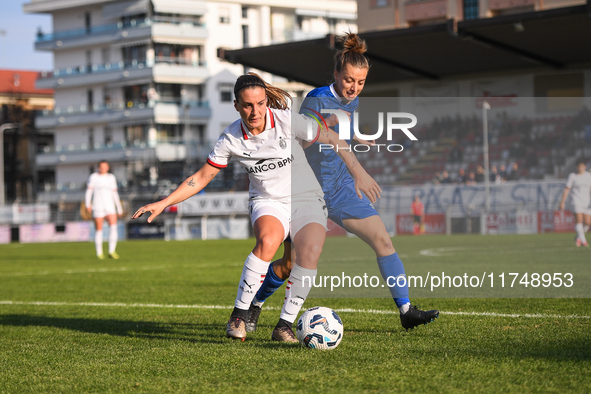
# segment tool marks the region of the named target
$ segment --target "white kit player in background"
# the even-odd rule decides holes
[[[116,247],[118,238],[117,225],[117,217],[122,215],[123,211],[119,196],[117,189],[117,183],[114,175],[109,172],[110,167],[107,161],[100,161],[98,168],[98,172],[93,173],[89,178],[85,198],[85,202],[87,211],[92,213],[96,228],[95,239],[96,254],[99,259],[104,259],[103,248],[103,222],[105,218],[109,225],[109,257],[118,260],[119,256],[116,252]]]
[[[577,163],[577,172],[569,175],[560,205],[561,210],[565,210],[565,202],[568,195],[572,190],[572,199],[576,221],[575,229],[577,234],[576,241],[576,246],[588,246],[585,234],[588,231],[591,224],[591,210],[590,206],[591,200],[591,173],[587,171],[585,161],[579,160]]]
[[[352,153],[342,149],[347,143],[338,139],[338,134],[326,128],[319,127],[315,135],[308,135],[308,118],[289,110],[290,94],[265,82],[255,74],[249,73],[238,78],[234,88],[234,107],[240,114],[240,119],[231,124],[220,136],[203,167],[190,177],[165,199],[142,207],[132,216],[133,220],[150,211],[149,223],[168,206],[181,202],[202,190],[228,163],[231,158],[238,161],[248,174],[250,182],[249,197],[249,209],[256,240],[255,247],[246,259],[240,279],[234,309],[226,327],[227,337],[244,340],[246,336],[245,323],[250,305],[263,280],[276,251],[290,233],[296,252],[296,257],[286,290],[286,296],[279,322],[273,331],[272,340],[298,343],[291,326],[311,289],[311,282],[303,282],[303,277],[314,277],[326,234],[327,213],[322,190],[307,161],[301,145],[302,141],[326,143],[341,147],[339,154],[349,169],[355,174],[356,185],[364,192],[379,195],[379,186],[363,169]],[[325,120],[328,127],[336,125],[339,119],[334,115]]]

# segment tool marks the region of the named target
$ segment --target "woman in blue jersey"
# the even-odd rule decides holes
[[[363,195],[355,186],[354,181],[343,162],[332,150],[320,150],[314,144],[305,150],[306,156],[322,188],[330,219],[367,243],[375,252],[379,268],[385,283],[392,283],[389,277],[395,278],[405,275],[404,266],[393,246],[390,236],[372,204],[381,196],[377,194]],[[353,115],[359,103],[358,96],[363,89],[369,69],[369,63],[365,55],[367,45],[355,34],[349,33],[339,39],[343,47],[335,54],[334,83],[312,90],[307,96],[302,105],[302,110],[320,113],[321,109],[338,109]],[[288,278],[291,270],[291,246],[289,242],[284,242],[285,249],[283,258],[275,261],[270,265],[264,282],[251,305],[249,317],[246,327],[247,331],[254,331],[256,326],[263,302]],[[411,305],[408,296],[408,286],[400,287],[390,287],[390,292],[400,311],[401,324],[406,329],[431,322],[440,315],[437,310],[423,311]]]

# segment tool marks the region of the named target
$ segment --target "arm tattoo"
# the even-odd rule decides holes
[[[195,187],[195,183],[193,179],[195,178],[192,178],[187,182],[188,186],[193,187]]]
[[[359,164],[358,160],[357,160],[355,155],[351,152],[348,152],[346,151],[350,157],[350,165],[347,167],[350,169],[356,168]],[[341,160],[345,161],[344,158],[344,153],[340,151],[338,151],[337,154],[341,159]]]

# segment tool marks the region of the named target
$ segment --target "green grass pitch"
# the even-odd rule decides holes
[[[424,298],[412,300],[423,307],[442,310],[439,320],[407,332],[402,330],[391,298],[314,298],[314,288],[304,307],[319,305],[357,311],[339,312],[345,326],[344,338],[337,350],[321,352],[269,340],[283,300],[284,288],[266,302],[257,332],[250,334],[244,343],[225,338],[225,326],[231,310],[244,259],[254,244],[253,239],[240,241],[197,241],[175,242],[153,241],[120,242],[118,249],[121,260],[96,260],[92,243],[70,244],[0,245],[0,393],[257,392],[467,392],[591,392],[591,298]],[[525,236],[454,236],[394,237],[394,242],[409,272],[422,264],[439,264],[441,269],[456,260],[467,264],[488,258],[507,267],[526,260],[559,269],[561,264],[579,264],[591,272],[591,249],[575,248],[571,233]],[[330,239],[325,249],[350,246],[350,238]],[[349,251],[349,262],[357,258]]]

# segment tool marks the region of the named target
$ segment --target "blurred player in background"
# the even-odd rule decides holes
[[[319,141],[337,146],[347,146],[333,131],[319,127],[314,135],[308,135],[308,121],[305,116],[296,114],[292,125],[292,112],[288,109],[291,98],[287,92],[266,83],[255,74],[249,73],[238,78],[234,88],[235,108],[240,114],[240,119],[231,124],[220,136],[203,167],[163,200],[142,207],[133,215],[134,219],[150,211],[149,223],[167,207],[183,201],[202,190],[219,172],[221,168],[226,168],[231,158],[236,158],[249,174],[249,210],[254,229],[256,241],[255,247],[246,259],[240,280],[234,308],[226,327],[227,337],[244,340],[246,336],[245,325],[249,307],[266,274],[270,263],[278,248],[290,233],[298,256],[289,277],[285,300],[278,323],[273,331],[272,339],[287,342],[297,342],[291,327],[311,289],[311,281],[303,281],[304,277],[314,278],[326,234],[326,209],[320,186],[307,162],[301,145],[302,141]],[[358,187],[371,195],[379,193],[379,186],[361,167],[352,153],[341,150],[339,154],[359,179]],[[327,119],[327,123],[334,126],[339,122],[335,116]]]
[[[98,171],[90,175],[87,186],[85,201],[87,212],[92,212],[92,216],[94,220],[96,229],[95,236],[95,244],[97,257],[104,260],[103,247],[103,224],[105,218],[109,225],[109,250],[108,257],[115,259],[119,259],[116,249],[118,237],[117,224],[117,217],[122,215],[123,211],[117,189],[117,183],[114,175],[109,173],[110,167],[107,161],[101,161],[98,165]]]
[[[317,143],[305,149],[307,158],[323,190],[330,219],[348,231],[358,236],[374,250],[382,277],[387,284],[388,277],[397,278],[405,275],[404,266],[393,246],[389,233],[372,204],[380,196],[362,195],[356,187],[354,180],[348,172],[342,160],[331,150],[319,151]],[[367,45],[355,34],[349,33],[340,38],[342,49],[336,52],[334,74],[335,80],[333,84],[312,90],[302,104],[302,111],[312,110],[320,113],[321,109],[338,109],[351,114],[356,110],[359,102],[358,96],[363,89],[369,68],[369,63],[365,55]],[[291,245],[286,241],[283,258],[275,261],[270,265],[264,282],[251,305],[247,327],[248,332],[255,330],[264,301],[279,288],[288,277],[291,270]],[[400,287],[390,287],[391,294],[400,312],[401,325],[406,329],[429,323],[439,315],[437,310],[423,311],[411,305],[408,295],[408,286]]]
[[[414,197],[414,200],[411,206],[410,212],[413,217],[413,235],[420,235],[424,233],[424,205],[421,201],[418,195]]]
[[[591,224],[591,209],[589,206],[591,202],[591,174],[586,169],[586,165],[584,160],[577,161],[577,172],[569,175],[565,189],[563,193],[560,205],[560,210],[564,210],[567,197],[571,191],[576,221],[575,229],[577,234],[576,239],[576,247],[584,246],[588,247],[588,245],[585,234],[588,231]]]

